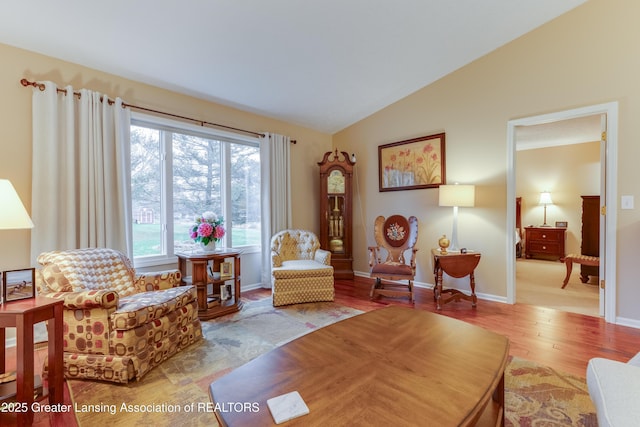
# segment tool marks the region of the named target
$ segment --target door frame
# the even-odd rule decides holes
[[[516,269],[515,246],[515,231],[516,143],[516,127],[521,126],[542,124],[593,115],[606,115],[607,131],[606,149],[604,151],[606,158],[601,160],[605,165],[604,188],[600,188],[600,193],[605,195],[604,206],[607,206],[604,229],[600,230],[601,241],[605,241],[604,261],[606,260],[607,267],[600,266],[606,271],[604,279],[606,284],[604,291],[605,300],[604,309],[605,322],[616,323],[616,264],[617,196],[617,176],[618,114],[618,102],[611,102],[590,106],[507,121],[507,230],[512,230],[506,233],[507,239],[507,303],[515,305],[516,297]]]

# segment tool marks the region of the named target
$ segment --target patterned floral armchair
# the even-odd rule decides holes
[[[178,270],[136,274],[129,259],[123,254],[115,250],[102,248],[90,248],[74,250],[49,252],[39,255],[38,262],[43,266],[36,272],[36,283],[39,296],[64,300],[64,370],[66,378],[101,380],[123,383],[139,379],[154,367],[202,337],[201,326],[197,314],[196,291],[193,286],[180,286],[181,275]]]
[[[293,229],[291,230],[284,230],[274,235],[271,241],[272,265],[272,272],[271,277],[273,306],[321,301],[334,301],[334,285],[333,268],[331,264],[331,252],[319,248],[320,244],[316,235],[309,231]]]

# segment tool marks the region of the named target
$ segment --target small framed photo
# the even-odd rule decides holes
[[[556,221],[555,223],[555,227],[563,228],[567,228],[568,226],[568,222],[566,221]]]
[[[232,263],[230,262],[222,262],[220,265],[220,274],[222,278],[226,277],[230,277],[232,274]]]
[[[231,298],[231,286],[228,284],[222,284],[220,287],[220,299],[221,301],[225,301]]]
[[[5,271],[2,274],[2,288],[3,302],[7,302],[24,299],[35,298],[35,268],[30,268],[28,269]]]

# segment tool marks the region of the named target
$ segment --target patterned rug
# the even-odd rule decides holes
[[[97,425],[124,426],[214,426],[218,424],[209,406],[208,386],[214,380],[258,356],[312,330],[361,313],[361,311],[333,303],[315,303],[273,308],[269,297],[256,301],[247,301],[240,312],[202,323],[205,339],[176,355],[151,371],[139,382],[126,385],[74,380],[68,382],[79,426],[86,427]],[[593,407],[589,398],[585,381],[525,360],[513,358],[508,365],[505,380],[506,426],[597,426]]]
[[[202,322],[204,339],[170,358],[144,376],[141,381],[123,385],[102,382],[73,380],[68,381],[79,427],[90,427],[98,425],[123,426],[217,426],[216,418],[207,406],[210,402],[208,391],[209,384],[219,377],[272,349],[316,329],[363,312],[330,302],[302,304],[277,308],[273,308],[270,297],[254,301],[246,301],[241,312]]]
[[[505,374],[505,426],[574,426],[597,427],[598,425],[594,407],[590,399],[585,379],[569,375],[529,361],[513,357],[508,364]]]

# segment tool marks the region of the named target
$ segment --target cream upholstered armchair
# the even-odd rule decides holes
[[[129,259],[123,254],[115,250],[102,248],[89,248],[74,250],[47,252],[40,255],[37,260],[42,266],[36,272],[36,284],[39,296],[64,300],[63,318],[64,326],[64,370],[66,378],[102,380],[123,383],[139,379],[151,369],[181,350],[202,337],[196,301],[196,289],[192,286],[180,286],[181,274],[177,269],[155,273],[136,274]]]
[[[319,240],[315,234],[309,231],[294,229],[281,231],[273,236],[271,242],[272,266],[271,280],[272,288],[272,301],[274,306],[321,301],[334,301],[334,285],[333,268],[331,264],[331,253],[320,248]]]
[[[637,404],[640,393],[640,352],[625,363],[603,358],[592,358],[588,363],[586,374],[586,378],[589,394],[596,409],[598,426],[603,427],[630,426],[637,426],[640,415],[640,408]]]

